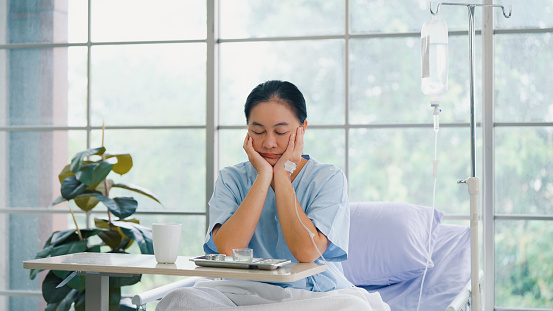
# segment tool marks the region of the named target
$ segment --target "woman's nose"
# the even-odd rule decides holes
[[[269,134],[267,135],[266,135],[265,139],[263,142],[263,147],[267,149],[269,149],[273,148],[277,146],[276,141],[275,135]]]

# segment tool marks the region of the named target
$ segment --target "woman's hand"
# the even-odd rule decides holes
[[[304,130],[303,126],[299,126],[296,130],[295,134],[290,135],[289,142],[286,150],[283,154],[279,160],[275,165],[275,170],[279,171],[284,170],[284,163],[289,160],[297,165],[300,163],[303,151],[304,145]]]
[[[243,147],[247,155],[250,162],[256,170],[259,175],[270,175],[272,180],[273,168],[270,163],[265,160],[255,149],[254,151],[253,143],[253,139],[248,133],[245,138]]]

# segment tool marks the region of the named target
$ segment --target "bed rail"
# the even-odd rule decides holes
[[[469,280],[465,286],[453,300],[447,308],[446,311],[466,311],[470,310],[470,304],[471,284],[471,280]],[[483,279],[483,272],[484,271],[480,270],[479,275],[479,284],[481,284]]]
[[[153,301],[163,298],[167,293],[175,289],[183,287],[193,287],[197,280],[206,278],[200,277],[190,277],[179,281],[175,282],[162,286],[153,289],[139,294],[134,295],[132,298],[132,304],[136,306],[137,310],[146,310],[146,304]]]

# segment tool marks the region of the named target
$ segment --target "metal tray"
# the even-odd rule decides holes
[[[190,258],[190,261],[196,262],[194,263],[199,266],[214,267],[231,268],[250,269],[273,270],[281,267],[291,262],[290,260],[284,259],[273,259],[255,258],[250,262],[241,262],[233,261],[232,257],[228,256],[224,257],[224,260],[217,260],[209,259],[205,256],[200,256],[198,257]]]

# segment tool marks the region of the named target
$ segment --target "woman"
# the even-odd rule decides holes
[[[181,288],[168,293],[156,307],[157,311],[238,308],[246,310],[302,310],[306,309],[331,310],[390,310],[378,294],[355,288],[343,277],[341,263],[347,256],[349,225],[349,209],[346,180],[342,171],[331,165],[323,164],[308,156],[302,155],[305,131],[307,127],[305,101],[303,95],[292,83],[283,81],[267,81],[253,89],[246,101],[245,112],[248,128],[243,147],[248,156],[249,161],[225,168],[220,171],[213,195],[209,202],[210,222],[204,248],[206,253],[232,254],[232,249],[247,247],[253,249],[254,258],[265,258],[289,259],[296,262],[323,262],[320,252],[324,255],[328,266],[325,272],[291,283],[267,283],[233,280],[198,281],[193,288]],[[284,169],[288,161],[297,166],[290,172]]]
[[[249,161],[225,168],[219,174],[213,195],[209,202],[210,214],[210,224],[204,248],[205,252],[232,255],[232,249],[248,247],[253,249],[254,257],[288,259],[298,262],[321,262],[321,254],[333,268],[298,282],[277,284],[285,287],[289,286],[314,291],[323,291],[351,287],[349,283],[335,272],[342,271],[340,262],[347,258],[349,223],[349,209],[346,179],[342,171],[331,165],[323,164],[308,156],[302,156],[305,131],[307,127],[305,99],[296,86],[287,81],[267,81],[254,88],[246,100],[245,113],[248,128],[243,147],[248,156]],[[297,165],[293,173],[286,171],[284,165],[289,160]]]

